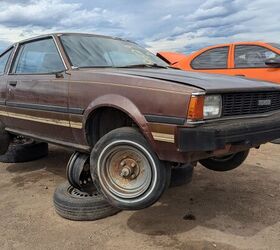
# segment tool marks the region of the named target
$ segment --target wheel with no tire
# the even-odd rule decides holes
[[[39,159],[48,155],[48,144],[43,142],[37,142],[31,139],[26,138],[19,136],[13,139],[10,144],[6,153],[0,156],[0,162],[9,163],[15,163],[26,162],[35,160]]]
[[[219,157],[214,157],[202,160],[200,162],[203,166],[211,170],[216,171],[229,171],[234,169],[240,166],[246,159],[249,153],[249,149],[245,151],[240,152],[233,154],[227,155]]]
[[[169,183],[170,173],[171,169],[167,165],[160,161],[146,140],[138,130],[130,127],[125,127],[111,131],[100,139],[92,150],[90,161],[92,178],[96,186],[104,195],[112,205],[121,209],[132,210],[142,209],[152,205],[159,199]]]
[[[78,189],[83,191],[87,191],[93,184],[90,172],[89,157],[89,155],[84,153],[76,152],[74,153],[73,153],[67,165],[66,172],[67,178],[69,183],[74,187]]]
[[[184,165],[177,167],[173,167],[171,171],[171,176],[170,187],[174,187],[183,185],[191,182],[193,174],[194,166],[191,164],[184,164]]]
[[[111,206],[102,194],[101,194],[96,190],[88,193],[80,191],[72,186],[67,182],[65,182],[57,187],[54,194],[53,199],[54,204],[56,212],[62,217],[70,220],[81,221],[91,221],[100,219],[108,217],[118,213],[120,209]]]

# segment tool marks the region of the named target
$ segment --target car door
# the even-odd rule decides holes
[[[193,58],[191,60],[190,65],[191,69],[195,71],[199,71],[207,73],[226,74],[228,74],[228,69],[230,62],[230,45],[226,46],[224,46],[211,48],[204,51],[198,54]]]
[[[242,44],[234,46],[234,67],[230,70],[230,74],[234,75],[238,75],[246,77],[251,78],[267,81],[271,81],[273,82],[280,83],[280,68],[276,68],[268,67],[264,62],[268,59],[278,57],[280,56],[277,52],[271,50],[271,49],[258,45],[251,45]]]
[[[7,84],[6,80],[6,75],[5,73],[7,69],[7,65],[13,51],[13,46],[11,49],[10,47],[7,51],[3,52],[0,56],[0,117],[1,121],[5,123],[5,117],[6,107],[5,109],[6,95],[7,91],[6,90]]]
[[[7,90],[6,107],[9,118],[7,124],[8,130],[18,132],[22,134],[43,138],[55,140],[62,140],[71,141],[72,135],[69,123],[68,104],[68,75],[64,73],[58,73],[66,70],[65,66],[57,48],[55,41],[51,36],[46,38],[30,41],[19,44],[18,48],[9,73],[7,76]]]

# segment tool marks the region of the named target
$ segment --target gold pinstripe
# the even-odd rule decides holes
[[[175,143],[175,139],[174,134],[169,134],[156,132],[152,132],[152,137],[153,135],[154,140],[159,141],[161,141],[171,143]]]
[[[38,122],[55,125],[74,128],[80,129],[83,127],[81,122],[76,122],[64,120],[48,118],[46,118],[34,116],[23,114],[11,112],[4,111],[0,111],[0,115],[14,118],[21,119],[25,120]]]
[[[31,121],[39,122],[49,124],[61,126],[75,128],[80,130],[83,126],[81,122],[76,122],[64,120],[55,119],[47,118],[40,117],[22,114],[11,112],[4,111],[0,111],[0,116],[5,116],[20,119]],[[169,134],[156,132],[152,132],[152,135],[155,141],[161,141],[171,143],[175,143],[175,138],[173,134]]]

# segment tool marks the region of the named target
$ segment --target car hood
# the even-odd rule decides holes
[[[280,86],[272,83],[256,80],[247,79],[243,77],[222,75],[220,74],[211,74],[195,72],[178,70],[174,69],[136,69],[111,69],[106,73],[114,74],[118,74],[129,76],[134,76],[171,82],[195,87],[205,91],[207,93],[214,93],[237,92],[235,91],[241,92],[264,91],[280,90]]]

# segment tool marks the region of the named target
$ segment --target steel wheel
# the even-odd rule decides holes
[[[145,193],[152,181],[153,171],[152,171],[154,162],[146,157],[142,152],[143,148],[139,147],[139,145],[134,145],[130,142],[126,141],[118,141],[108,146],[108,150],[104,150],[103,154],[100,157],[98,164],[98,173],[100,177],[100,181],[102,186],[117,197],[124,198],[135,198],[140,196]]]
[[[89,160],[89,155],[78,152],[74,152],[70,159],[67,165],[66,171],[68,180],[71,185],[77,189],[84,190],[88,191],[87,190],[91,188],[93,185],[92,179],[91,178]]]
[[[91,172],[93,181],[97,188],[101,191],[111,204],[122,209],[127,209],[131,210],[140,209],[150,206],[157,201],[165,190],[169,183],[171,168],[169,168],[159,160],[143,136],[135,128],[120,128],[110,132],[100,139],[93,149],[91,155]]]

